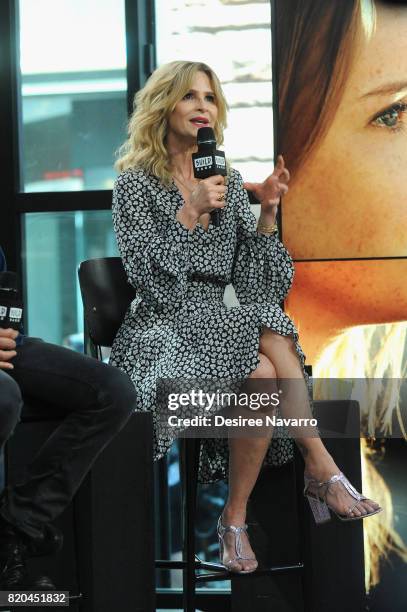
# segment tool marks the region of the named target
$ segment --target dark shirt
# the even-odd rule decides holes
[[[4,272],[7,271],[7,268],[5,255],[0,245],[0,272]],[[23,341],[24,336],[21,332],[18,337],[16,339],[16,343],[17,345],[21,345]]]

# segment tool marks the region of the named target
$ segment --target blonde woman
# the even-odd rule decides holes
[[[287,302],[287,310],[300,327],[303,345],[312,364],[314,377],[347,377],[375,379],[404,377],[403,353],[405,349],[407,310],[406,259],[399,259],[407,253],[407,221],[405,168],[407,161],[406,133],[407,7],[373,0],[277,0],[277,39],[280,70],[280,145],[291,173],[290,190],[284,199],[284,227],[288,248],[295,259],[307,261],[296,263],[296,280]],[[366,524],[366,587],[379,582],[379,559],[394,550],[407,560],[406,551],[394,528],[390,493],[370,460],[374,454],[363,439],[365,485],[370,494],[377,495],[386,512]],[[390,432],[393,416],[400,416],[396,402],[391,402],[387,393],[385,407],[377,396],[364,405],[363,422],[371,435],[378,431]]]
[[[197,130],[203,126],[213,128],[221,145],[226,121],[226,103],[218,78],[206,64],[191,62],[173,62],[157,69],[135,99],[135,109],[129,124],[129,137],[123,148],[118,168],[121,172],[114,186],[113,219],[119,248],[129,280],[139,293],[129,310],[113,346],[111,362],[128,373],[139,392],[140,410],[156,410],[156,382],[161,379],[225,377],[253,381],[297,379],[295,395],[287,409],[293,413],[310,414],[304,359],[295,327],[279,305],[289,290],[294,275],[291,257],[276,235],[276,210],[281,194],[286,193],[289,174],[281,156],[271,176],[262,183],[245,185],[236,169],[229,169],[226,185],[223,177],[217,176],[198,181],[194,178],[191,155],[196,150]],[[204,439],[200,464],[200,481],[209,482],[225,476],[229,459],[229,495],[218,525],[221,561],[232,572],[253,572],[258,565],[247,536],[245,521],[247,502],[263,462],[281,464],[292,459],[291,439],[274,439],[270,447],[270,435],[259,438],[235,438],[229,440],[229,458],[226,440]],[[318,520],[329,518],[329,507],[344,520],[352,520],[380,512],[379,505],[357,493],[340,471],[319,437],[297,437],[305,458],[306,492]],[[159,459],[168,449],[176,433],[164,436],[156,426],[155,453]],[[223,302],[224,289],[232,281],[241,306],[228,309]],[[245,188],[252,188],[262,205],[258,224],[251,210]],[[211,224],[210,212],[220,209],[220,226]]]

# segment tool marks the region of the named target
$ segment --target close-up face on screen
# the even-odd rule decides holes
[[[406,322],[407,318],[407,297],[404,280],[407,267],[406,199],[407,187],[404,169],[406,152],[407,64],[406,55],[407,7],[400,3],[360,1],[335,2],[276,0],[276,37],[279,104],[279,147],[291,172],[290,188],[282,203],[284,240],[295,260],[296,279],[286,303],[287,310],[301,330],[304,349],[312,364],[314,377],[356,377],[404,379],[407,366]],[[370,447],[362,440],[362,462],[365,485],[373,491],[380,487],[388,499],[387,517],[374,517],[365,527],[365,557],[366,585],[370,587],[372,610],[385,610],[384,595],[406,570],[402,549],[390,544],[407,533],[407,519],[404,511],[405,491],[402,466],[406,459],[405,442],[388,439]],[[364,409],[366,419],[379,425],[379,431],[401,419],[395,402],[384,405],[373,392]],[[400,609],[401,587],[392,591],[391,606]],[[377,547],[377,537],[389,543],[389,547]],[[383,561],[390,555],[393,565]]]

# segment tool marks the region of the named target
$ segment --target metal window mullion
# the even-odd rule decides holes
[[[128,103],[128,112],[130,116],[133,109],[133,100],[135,94],[144,84],[156,65],[155,38],[155,2],[152,0],[125,0],[126,39],[127,47],[127,81]]]
[[[17,271],[21,279],[22,262],[21,257],[21,219],[15,207],[15,199],[18,188],[18,164],[17,101],[18,97],[17,84],[18,49],[16,32],[17,10],[17,0],[3,0],[0,4],[0,80],[1,84],[0,109],[0,166],[2,170],[1,190],[2,196],[2,202],[0,212],[0,243],[6,253],[9,268]]]

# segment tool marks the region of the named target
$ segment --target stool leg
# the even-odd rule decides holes
[[[185,438],[181,440],[181,463],[183,494],[183,530],[184,536],[183,557],[186,562],[186,567],[183,571],[183,603],[185,612],[195,612],[195,526],[196,510],[197,478],[200,444],[200,440],[195,438]]]
[[[303,495],[303,487],[304,479],[303,475],[304,469],[304,463],[296,446],[294,446],[294,462],[295,478],[297,494],[298,521],[299,535],[299,558],[304,562],[304,568],[302,574],[303,606],[304,612],[310,612],[314,609],[312,591],[312,557],[310,553],[310,537],[309,530],[305,516],[305,499]]]

